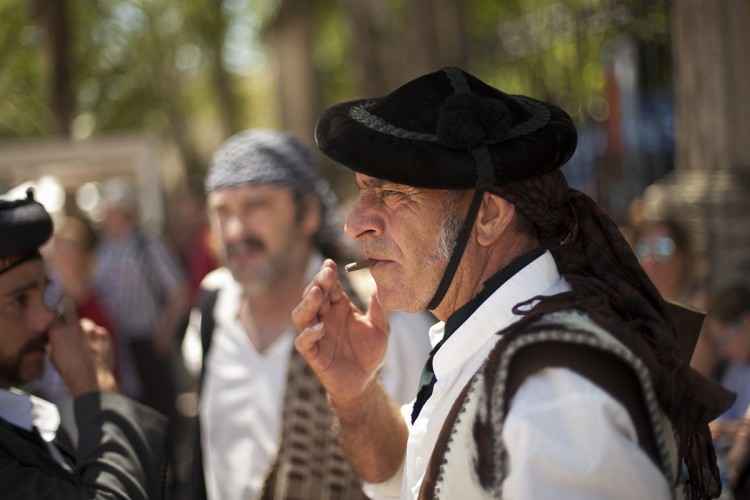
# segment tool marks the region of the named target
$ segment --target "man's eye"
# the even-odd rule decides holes
[[[10,302],[11,306],[22,309],[25,309],[28,303],[28,297],[24,293],[13,298]]]
[[[386,197],[399,196],[403,194],[399,191],[393,190],[383,190],[381,193],[383,197]]]

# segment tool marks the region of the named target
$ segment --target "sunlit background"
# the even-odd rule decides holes
[[[572,115],[579,129],[579,147],[565,171],[572,185],[593,196],[619,224],[628,225],[634,213],[643,216],[641,198],[655,182],[663,182],[677,168],[676,105],[676,60],[693,56],[694,48],[675,44],[676,26],[705,25],[703,37],[719,37],[736,9],[747,12],[745,1],[717,2],[717,18],[708,23],[713,2],[649,0],[209,0],[1,0],[0,9],[0,193],[28,182],[40,183],[39,197],[51,196],[49,208],[75,207],[96,217],[97,184],[110,176],[129,176],[139,187],[144,221],[166,231],[174,231],[173,198],[189,184],[199,184],[211,153],[228,135],[250,127],[285,128],[311,141],[316,119],[325,107],[346,99],[382,95],[411,78],[447,65],[459,65],[508,93],[521,93],[557,103]],[[323,172],[345,202],[352,188],[349,172],[323,161]],[[708,216],[681,211],[676,210],[692,223],[704,255],[712,252]],[[746,251],[750,237],[742,236],[732,251]],[[747,47],[748,37],[718,42]],[[727,39],[750,29],[750,25],[725,32]],[[744,163],[743,155],[728,160],[732,168]],[[658,199],[668,195],[658,186],[650,191]],[[733,85],[717,82],[722,92],[733,92]],[[748,67],[746,57],[734,66]]]

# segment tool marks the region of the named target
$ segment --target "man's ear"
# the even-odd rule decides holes
[[[322,222],[322,204],[318,197],[312,194],[309,194],[304,197],[303,204],[303,212],[300,214],[302,227],[305,234],[311,237],[315,235],[320,229]]]
[[[476,237],[479,244],[483,246],[488,246],[494,243],[504,234],[506,234],[512,224],[515,217],[515,206],[510,202],[499,196],[485,192],[483,197],[475,224]]]

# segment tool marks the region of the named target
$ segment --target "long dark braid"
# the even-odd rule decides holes
[[[495,187],[491,191],[514,204],[521,214],[534,223],[540,243],[554,255],[560,273],[571,284],[572,292],[541,299],[537,305],[526,311],[523,325],[548,312],[572,308],[582,310],[638,356],[651,373],[657,397],[663,410],[671,421],[679,437],[679,455],[686,463],[694,500],[713,498],[720,494],[721,488],[715,454],[707,424],[731,405],[734,396],[717,384],[699,375],[678,354],[680,340],[667,305],[639,264],[631,248],[614,223],[590,197],[569,187],[562,172],[557,171],[523,182]],[[515,307],[520,311],[532,300]]]

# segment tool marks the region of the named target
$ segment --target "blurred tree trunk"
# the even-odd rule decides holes
[[[405,15],[398,15],[394,1],[340,0],[352,30],[353,67],[359,68],[357,94],[363,96],[376,96],[385,94],[408,80],[448,65],[467,66],[467,38],[465,22],[465,3],[461,0],[409,0],[405,7]]]
[[[750,43],[750,4],[745,0],[730,0],[709,3],[701,0],[674,0],[673,5],[673,48],[674,52],[676,155],[674,173],[648,189],[644,197],[647,218],[672,217],[683,223],[693,235],[698,252],[707,262],[709,286],[716,287],[740,281],[750,285],[750,150],[747,146],[747,132],[750,128],[750,95],[747,91],[747,82],[750,78],[750,58],[746,55]]]
[[[71,78],[71,59],[69,51],[69,28],[68,23],[67,0],[34,0],[32,4],[33,14],[47,33],[46,46],[50,70],[49,77],[49,103],[52,114],[48,132],[66,137],[70,136],[74,104],[73,90]]]
[[[182,85],[176,76],[165,69],[163,76],[159,78],[160,82],[156,83],[162,96],[162,109],[168,121],[171,132],[177,146],[185,168],[187,177],[198,177],[204,174],[205,167],[201,157],[190,137],[187,117],[184,108],[179,100]]]
[[[176,58],[176,44],[163,39],[159,26],[161,10],[156,9],[147,11],[152,51],[149,54],[151,61],[151,65],[154,69],[152,83],[155,95],[158,97],[159,107],[166,117],[169,129],[174,139],[186,170],[187,176],[195,176],[203,174],[203,163],[194,142],[189,135],[188,116],[181,100],[183,93],[183,85],[177,69]]]
[[[265,38],[275,54],[278,67],[278,77],[279,99],[282,127],[307,140],[312,140],[314,128],[320,111],[320,90],[313,57],[314,37],[314,25],[317,0],[282,0],[278,13],[266,27]]]
[[[216,97],[221,127],[224,138],[238,132],[238,124],[235,99],[231,76],[226,69],[224,64],[223,51],[227,30],[227,20],[224,15],[223,0],[212,0],[209,5],[207,21],[208,26],[205,32],[209,46],[209,51],[211,55],[209,59],[214,90]]]
[[[357,96],[368,97],[383,95],[403,82],[403,72],[407,64],[406,49],[400,41],[398,23],[394,20],[398,17],[393,13],[392,2],[364,0],[340,0],[350,30],[351,48],[353,58],[352,63],[356,80]]]
[[[411,48],[411,59],[408,67],[411,74],[406,76],[410,78],[439,69],[445,66],[457,66],[466,68],[467,62],[467,35],[465,21],[465,0],[409,0],[407,8],[407,17],[410,28],[407,32],[407,39]]]

